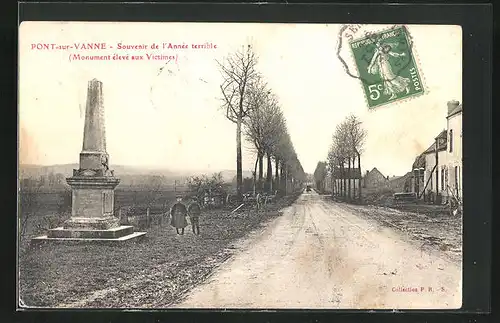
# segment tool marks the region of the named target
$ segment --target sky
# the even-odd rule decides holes
[[[462,99],[462,32],[459,26],[407,25],[414,44],[412,49],[424,81],[425,95],[369,109],[359,80],[348,75],[336,54],[341,26],[336,24],[168,23],[22,22],[19,33],[19,163],[44,165],[77,163],[82,146],[85,102],[88,81],[95,78],[103,82],[107,150],[110,156],[110,168],[114,164],[181,170],[219,170],[236,168],[236,126],[226,119],[220,107],[220,93],[221,76],[216,62],[250,42],[259,58],[257,67],[279,99],[295,149],[305,171],[312,174],[318,161],[325,161],[335,128],[349,113],[357,115],[368,134],[361,159],[363,172],[376,167],[385,175],[403,175],[410,170],[415,157],[428,147],[439,132],[446,128],[446,101]],[[116,60],[96,61],[70,60],[71,54],[85,55],[144,55],[148,53],[177,55],[177,60]],[[169,43],[175,44],[213,44],[217,49],[118,50],[117,45],[158,44]],[[107,50],[87,50],[65,49],[37,50],[32,47],[43,43],[65,45],[90,42],[107,43]],[[248,143],[243,144],[243,170],[252,170],[255,158]],[[356,72],[349,49],[345,44],[339,52],[352,73]],[[355,37],[363,37],[362,31],[377,31],[391,26],[365,24]]]

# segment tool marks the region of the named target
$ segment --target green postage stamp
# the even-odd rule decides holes
[[[350,41],[350,45],[369,107],[372,108],[396,101],[397,101],[424,94],[424,85],[413,54],[412,47],[412,43],[407,30],[404,26],[399,26],[376,33],[372,33],[362,38]]]

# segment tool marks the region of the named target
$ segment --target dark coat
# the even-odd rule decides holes
[[[191,218],[199,218],[199,217],[201,213],[201,209],[200,205],[196,202],[194,202],[190,204],[188,208],[188,213]]]
[[[187,213],[187,210],[184,204],[177,202],[177,203],[173,205],[170,212],[171,216],[171,226],[172,226],[178,229],[183,228],[184,228],[188,225],[186,217]]]

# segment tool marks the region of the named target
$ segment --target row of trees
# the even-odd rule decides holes
[[[327,176],[330,175],[332,195],[338,196],[348,200],[357,199],[361,199],[361,158],[367,133],[362,126],[362,122],[356,116],[351,114],[342,121],[336,128],[332,138],[332,142],[328,153],[327,162],[318,162],[314,176],[318,189],[324,188],[324,182]],[[356,180],[358,180],[358,185],[354,184]],[[356,186],[358,190],[356,193]]]
[[[313,175],[315,183],[316,188],[321,192],[324,192],[325,188],[325,181],[328,174],[327,163],[323,161],[319,161],[317,165]]]
[[[259,190],[271,193],[276,190],[286,193],[288,183],[294,184],[303,182],[305,178],[305,173],[295,151],[287,128],[286,121],[277,97],[271,90],[261,74],[257,69],[258,59],[250,44],[225,58],[223,62],[217,61],[223,80],[220,86],[222,94],[222,108],[227,119],[236,124],[237,172],[237,197],[241,200],[243,183],[242,168],[242,137],[251,143],[256,159],[254,169],[254,191]],[[264,180],[264,157],[267,161],[267,168],[266,176]]]

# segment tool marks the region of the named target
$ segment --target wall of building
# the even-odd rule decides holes
[[[452,192],[460,198],[462,197],[462,158],[463,154],[462,139],[462,113],[460,113],[448,118],[448,149],[447,154],[448,182],[449,187]],[[450,150],[450,130],[452,130],[452,135],[451,152]]]
[[[412,173],[410,172],[406,174],[397,178],[389,178],[388,184],[389,188],[393,190],[395,192],[412,192],[411,181],[412,177]]]
[[[447,164],[447,157],[448,153],[444,150],[438,152],[438,167],[432,172],[433,169],[436,163],[436,158],[435,153],[430,153],[425,156],[426,161],[426,165],[424,173],[424,185],[427,184],[430,176],[431,178],[425,190],[426,195],[430,191],[436,194],[436,192],[443,194],[446,190],[446,185],[444,188],[442,184],[443,169],[442,167]],[[436,191],[436,170],[438,173],[438,186]]]
[[[363,187],[370,188],[381,187],[386,186],[387,183],[388,185],[388,181],[386,177],[385,177],[380,173],[376,171],[371,171],[365,175],[363,179]]]
[[[409,187],[410,192],[412,192],[416,193],[419,197],[423,196],[425,184],[426,184],[425,179],[425,169],[416,169],[411,172],[410,186]]]

